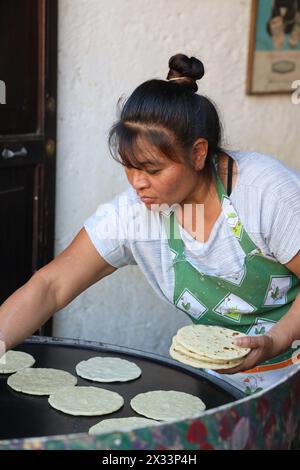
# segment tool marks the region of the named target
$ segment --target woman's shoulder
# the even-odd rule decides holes
[[[283,182],[287,183],[289,181],[300,185],[300,174],[297,170],[293,169],[273,155],[252,151],[229,151],[228,154],[236,161],[238,168],[239,185],[243,185],[259,187],[260,186],[266,187],[268,185],[269,188],[274,185],[278,186]]]
[[[130,186],[124,190],[117,193],[105,202],[100,204],[97,208],[104,208],[104,207],[108,210],[110,207],[113,212],[118,212],[124,208],[132,207],[136,205],[142,208],[142,203],[137,194],[135,190]]]

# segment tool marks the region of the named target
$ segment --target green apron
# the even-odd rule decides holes
[[[244,265],[242,271],[229,280],[224,278],[205,274],[196,269],[191,263],[186,260],[184,246],[174,211],[167,215],[162,212],[168,237],[169,246],[175,257],[173,261],[175,284],[173,300],[176,307],[184,311],[195,324],[213,325],[224,326],[251,335],[265,334],[271,327],[287,313],[300,290],[300,280],[290,271],[273,257],[264,255],[251,239],[244,228],[216,170],[213,171],[218,194],[222,206],[222,210],[232,234],[238,241],[241,249],[245,254]],[[267,373],[264,380],[258,381],[256,377],[248,374],[248,380],[243,373],[231,375],[212,373],[229,382],[248,393],[252,393],[263,388],[278,379],[278,370],[292,365],[291,358],[294,352],[291,348],[285,352],[260,365],[257,370],[263,374]],[[271,368],[277,371],[271,378],[270,373]]]

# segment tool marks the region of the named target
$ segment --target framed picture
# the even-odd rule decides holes
[[[247,94],[278,93],[291,93],[293,81],[300,80],[300,0],[252,0],[251,9],[250,38],[248,62]]]

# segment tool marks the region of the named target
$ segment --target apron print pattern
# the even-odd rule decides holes
[[[292,280],[291,276],[272,276],[269,284],[268,289],[264,303],[265,306],[272,305],[283,305],[287,303],[287,299],[286,297],[289,290],[292,284]]]

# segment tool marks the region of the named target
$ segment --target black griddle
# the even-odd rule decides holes
[[[32,337],[14,349],[32,354],[36,360],[34,367],[42,367],[62,369],[71,373],[76,376],[75,367],[78,362],[97,356],[105,356],[118,357],[135,362],[142,370],[141,377],[133,381],[122,383],[101,383],[91,381],[78,377],[78,386],[94,386],[117,392],[124,398],[124,406],[118,411],[107,415],[88,417],[71,416],[54,409],[48,405],[48,396],[35,396],[16,392],[6,385],[7,379],[10,374],[0,374],[0,440],[5,439],[59,435],[64,435],[87,432],[90,427],[103,419],[125,417],[140,416],[131,409],[130,400],[139,393],[156,390],[173,390],[185,392],[200,397],[205,403],[208,409],[217,407],[234,401],[244,396],[241,392],[233,387],[201,370],[194,369],[162,356],[131,349],[100,343],[86,341],[41,337]]]

